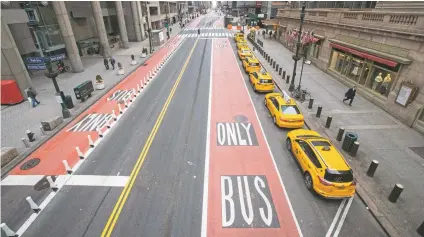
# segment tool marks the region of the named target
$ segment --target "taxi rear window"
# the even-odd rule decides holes
[[[295,115],[300,114],[300,112],[298,108],[296,107],[298,106],[290,105],[282,105],[281,108],[282,113],[284,114],[291,115]]]
[[[269,84],[273,83],[273,81],[269,79],[260,79],[260,83],[269,83]]]
[[[352,182],[353,180],[353,174],[352,170],[343,171],[339,171],[331,170],[326,169],[325,176],[324,174],[324,179],[331,182],[339,182],[337,183]]]
[[[242,50],[242,53],[250,53],[250,50]]]
[[[250,63],[250,66],[259,66],[259,63]]]

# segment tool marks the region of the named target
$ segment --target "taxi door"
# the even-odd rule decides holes
[[[249,63],[248,58],[245,58],[243,61],[243,66],[246,72],[248,71],[248,67]]]
[[[257,85],[258,76],[256,72],[252,72],[254,73],[250,73],[250,82],[253,87],[255,87],[256,83]]]
[[[270,108],[271,116],[275,116],[278,117],[276,116],[278,113],[279,109],[279,105],[277,100],[273,97],[270,98],[271,103]],[[279,118],[275,118],[277,119]]]
[[[305,141],[298,139],[296,139],[293,146],[293,153],[294,155],[298,161],[303,171],[305,171],[307,168],[307,163],[305,151],[305,147],[309,146],[308,145]]]

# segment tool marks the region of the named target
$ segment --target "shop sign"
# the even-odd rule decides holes
[[[25,59],[28,69],[33,70],[45,70],[46,68],[46,67],[45,63],[49,61],[52,62],[53,62],[65,59],[67,55],[63,54],[59,54],[57,55],[50,56],[44,57],[26,57]]]
[[[395,102],[405,107],[407,107],[408,104],[412,102],[413,98],[414,99],[417,92],[418,88],[416,85],[411,82],[402,82],[400,88],[400,89],[397,95]]]

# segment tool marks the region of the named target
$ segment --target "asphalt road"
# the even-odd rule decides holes
[[[111,236],[168,236],[183,237],[200,236],[201,229],[206,135],[208,112],[209,83],[211,64],[211,39],[186,38],[180,47],[155,79],[123,116],[119,122],[79,169],[76,175],[130,176],[152,134],[154,135],[144,161],[114,226],[111,230]],[[273,154],[300,227],[303,236],[337,236],[335,232],[339,231],[338,236],[386,236],[359,198],[355,196],[349,208],[341,208],[339,218],[335,218],[342,200],[326,200],[310,193],[305,187],[297,163],[287,151],[284,145],[287,131],[274,126],[263,103],[263,94],[254,93],[248,82],[247,74],[243,76]],[[106,225],[123,190],[123,187],[101,187],[65,186],[28,229],[23,236],[54,236],[67,237],[100,236]],[[201,20],[198,27],[210,27],[217,18],[208,17]],[[167,108],[159,127],[155,126],[164,106]],[[179,83],[168,105],[167,99],[176,83]],[[326,234],[333,224],[333,232]],[[344,201],[345,207],[350,202]],[[189,57],[187,67],[184,66]]]

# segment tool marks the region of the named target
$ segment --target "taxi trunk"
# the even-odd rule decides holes
[[[256,90],[262,92],[272,92],[274,89],[274,83],[272,79],[260,79],[258,83],[257,85],[256,83]]]
[[[299,128],[303,127],[304,123],[304,118],[302,114],[298,114],[294,115],[284,115],[284,117],[281,117],[278,122],[280,127],[291,128]]]
[[[350,170],[340,171],[327,169],[324,174],[324,178],[317,176],[314,181],[315,183],[314,187],[316,192],[321,195],[328,198],[344,198],[353,196],[355,192],[356,181],[354,180],[352,171]]]

